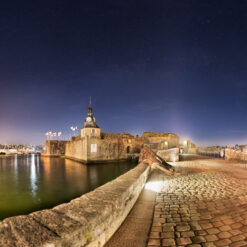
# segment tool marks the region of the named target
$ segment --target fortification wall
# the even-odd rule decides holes
[[[126,159],[126,152],[124,152],[122,143],[120,139],[116,138],[102,139],[90,138],[88,141],[88,154],[87,152],[88,157],[88,161],[98,161],[109,161],[113,160]],[[97,147],[94,153],[91,145],[95,145],[96,143]]]
[[[96,136],[92,135],[83,137],[79,136],[75,137],[72,137],[70,141],[48,141],[46,145],[47,149],[46,155],[65,155],[65,157],[88,163],[114,161],[122,160],[126,160],[139,154],[146,143],[150,148],[156,150],[162,150],[176,146],[177,148],[179,138],[177,135],[171,134],[167,134],[161,133],[161,137],[159,133],[153,133],[154,136],[148,137],[135,137],[129,134],[121,133],[123,134],[101,133],[101,136]]]
[[[188,154],[197,154],[198,152],[197,148],[188,148],[187,151]]]
[[[82,138],[78,138],[75,140],[73,140],[67,143],[66,144],[66,150],[65,155],[67,158],[71,158],[77,160],[86,162],[87,158],[87,151],[88,147],[87,146],[87,142]]]
[[[130,154],[140,153],[141,149],[143,145],[143,141],[141,139],[139,140],[135,138],[121,138],[115,137],[117,138],[108,138],[104,139],[90,138],[88,141],[88,154],[87,152],[89,162],[110,161],[121,160],[125,160],[129,158],[127,157],[131,157]],[[97,150],[93,150],[97,152],[92,152],[92,145],[96,145],[95,144],[97,145]]]
[[[174,148],[179,146],[179,136],[175,135],[177,134],[167,133],[162,133],[148,132],[144,132],[142,136],[142,138],[146,138],[146,142],[150,148],[158,150],[161,149],[167,149]],[[164,143],[167,142],[167,144]]]
[[[169,134],[168,139],[168,148],[174,148],[179,146],[179,136],[173,134]]]
[[[68,141],[52,140],[46,140],[45,143],[45,149],[42,155],[47,156],[58,156],[65,155],[66,143],[67,145]]]
[[[127,148],[129,147],[129,153],[133,154],[136,153],[140,153],[142,148],[143,148],[145,143],[146,143],[146,139],[141,137],[135,137],[131,139],[123,139],[123,143],[125,151],[127,152]]]
[[[243,161],[247,161],[247,153],[239,151],[234,151],[236,150],[226,148],[225,151],[225,159],[228,160],[234,160]]]
[[[157,155],[161,157],[163,159],[168,162],[175,162],[179,161],[179,148],[171,148],[173,149],[163,150],[159,150],[157,153]]]
[[[104,134],[102,138],[95,136],[73,139],[66,144],[66,150],[65,155],[66,157],[87,163],[93,163],[124,160],[131,159],[131,157],[136,157],[136,154],[140,153],[141,149],[144,144],[143,138],[135,137],[125,134]]]
[[[114,180],[98,188],[93,191],[73,200],[69,203],[62,204],[49,210],[38,211],[25,216],[19,216],[8,218],[0,222],[0,246],[14,246],[18,247],[25,246],[42,247],[46,246],[61,247],[61,246],[80,247],[88,246],[89,247],[100,247],[104,245],[119,227],[126,217],[135,203],[147,180],[150,170],[150,165],[141,162],[137,167]]]

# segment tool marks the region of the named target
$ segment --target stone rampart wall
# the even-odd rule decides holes
[[[136,138],[132,135],[127,133],[123,133],[125,132],[118,134],[120,133],[111,133],[101,132],[101,135],[102,139],[107,139],[111,138],[109,139],[118,138]]]
[[[153,149],[164,149],[178,147],[179,145],[179,137],[175,135],[168,135],[166,136],[162,136],[146,137],[146,144],[147,144]],[[169,145],[165,145],[165,142],[169,143],[167,144]]]
[[[48,156],[57,155],[65,155],[65,157],[87,163],[98,163],[112,161],[126,160],[134,155],[139,154],[141,150],[145,145],[155,151],[160,150],[165,150],[169,148],[178,147],[179,138],[177,135],[168,133],[148,133],[149,137],[144,136],[144,137],[133,136],[125,133],[119,134],[105,133],[101,133],[101,135],[85,135],[81,136],[79,135],[71,138],[70,141],[49,141],[45,142],[46,150],[44,154]]]
[[[45,143],[45,149],[42,155],[47,156],[58,156],[65,155],[66,143],[67,145],[68,141],[54,140],[46,140]]]
[[[66,145],[66,150],[65,155],[67,158],[71,158],[77,160],[86,162],[87,158],[87,142],[86,144],[85,139],[80,138],[80,139],[68,142]]]
[[[145,143],[147,144],[146,146],[152,149],[157,150],[161,149],[174,148],[179,146],[179,136],[175,135],[177,134],[169,133],[164,133],[148,132],[144,132],[141,136],[147,140]],[[167,142],[167,144],[164,143]],[[167,145],[168,143],[168,147]]]
[[[127,153],[125,149],[122,140],[119,138],[99,139],[90,138],[88,141],[88,161],[96,161],[94,162],[101,161],[107,161],[116,160],[127,159]],[[91,145],[93,144],[97,144],[97,152],[91,152]]]
[[[98,188],[93,191],[73,200],[69,203],[62,204],[49,210],[38,211],[28,215],[8,218],[0,222],[0,246],[11,246],[20,247],[24,246],[43,247],[82,247],[86,246],[91,247],[100,247],[104,245],[119,227],[126,217],[135,203],[148,177],[150,170],[150,165],[141,162],[137,167],[114,180]]]
[[[187,153],[190,154],[197,154],[198,152],[197,148],[188,148]]]
[[[171,135],[170,133],[168,140],[168,148],[174,148],[179,146],[179,136],[175,135]]]
[[[225,151],[225,159],[228,160],[234,160],[243,161],[247,161],[247,153],[239,151],[234,151],[236,150],[226,148]]]
[[[157,155],[161,157],[163,159],[168,162],[174,162],[179,161],[179,148],[173,148],[171,149],[165,150],[161,150],[157,152]]]
[[[139,154],[144,144],[142,138],[119,138],[120,135],[111,134],[109,138],[102,139],[98,137],[82,138],[78,140],[72,140],[66,144],[66,151],[65,155],[66,157],[87,163],[115,161],[131,159],[134,154]],[[92,152],[92,146],[96,145],[97,147]]]

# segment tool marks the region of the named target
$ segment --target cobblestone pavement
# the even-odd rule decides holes
[[[153,220],[147,244],[148,247],[155,246],[191,246],[195,247],[200,246],[208,247],[215,246],[228,246],[232,247],[247,246],[247,187],[246,180],[240,179],[229,172],[225,172],[222,168],[223,161],[207,160],[202,161],[206,162],[212,166],[205,169],[196,169],[188,171],[172,177],[166,176],[163,182],[163,187],[157,194]],[[183,162],[186,166],[200,167],[199,161]],[[222,167],[219,169],[211,169],[216,164]],[[189,169],[180,167],[176,170],[184,170]],[[247,174],[247,170],[242,171]]]

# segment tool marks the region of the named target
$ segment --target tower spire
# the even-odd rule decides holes
[[[90,95],[89,104],[89,108],[92,108],[92,102],[91,97]]]
[[[86,118],[85,119],[83,128],[89,127],[92,128],[99,128],[97,124],[96,123],[95,117],[93,115],[92,103],[92,99],[90,95],[89,101],[88,114]]]

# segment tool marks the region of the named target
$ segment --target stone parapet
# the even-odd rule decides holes
[[[224,156],[224,149],[220,148],[222,147],[214,146],[216,147],[211,147],[197,148],[197,154],[206,156],[213,157],[223,158]]]
[[[0,247],[9,247],[13,246],[18,247],[26,246],[43,247],[63,247],[67,246],[74,247],[81,247],[85,246],[92,247],[100,247],[104,245],[119,227],[126,217],[135,203],[147,180],[150,170],[150,166],[142,161],[139,165],[116,179],[80,197],[75,199],[70,202],[59,205],[51,209],[39,211],[23,216],[19,216],[8,218],[0,222]]]
[[[173,149],[163,150],[159,150],[157,153],[157,155],[161,157],[163,159],[168,162],[175,162],[179,161],[179,148],[171,148]]]

